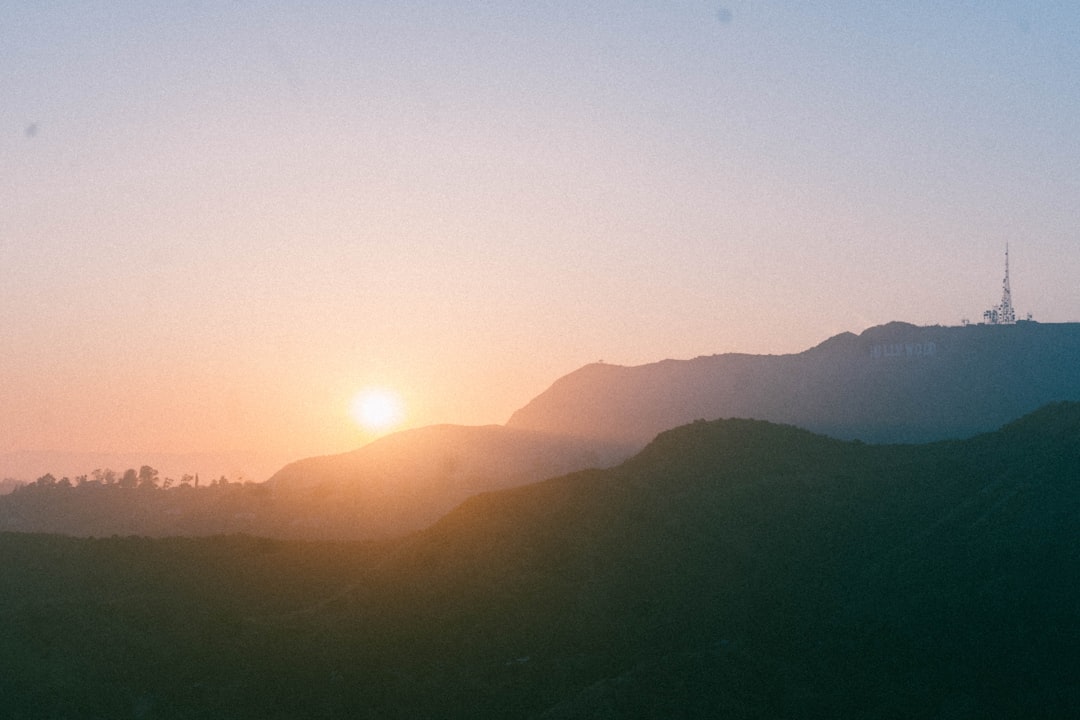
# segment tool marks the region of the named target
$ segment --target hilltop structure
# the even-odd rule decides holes
[[[983,313],[983,324],[990,325],[1007,325],[1016,323],[1016,315],[1012,304],[1009,274],[1008,243],[1006,244],[1005,261],[1005,273],[1003,281],[1002,299],[1000,303]],[[1027,319],[1031,319],[1030,314]]]

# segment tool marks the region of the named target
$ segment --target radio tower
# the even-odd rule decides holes
[[[1009,277],[1008,245],[1007,243],[1005,257],[1005,273],[1003,283],[1002,299],[1000,304],[984,312],[983,317],[985,324],[1015,324],[1016,321],[1014,309],[1012,305]]]

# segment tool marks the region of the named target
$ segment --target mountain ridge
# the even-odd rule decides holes
[[[699,419],[747,417],[792,424],[836,437],[874,442],[921,442],[969,436],[990,430],[1048,402],[1080,399],[1080,323],[1044,324],[1024,321],[1011,326],[918,326],[897,321],[873,327],[858,334],[843,332],[801,352],[783,355],[722,354],[628,366],[591,363],[562,377],[511,416],[506,426],[560,432],[643,446],[660,431]]]
[[[353,508],[352,515],[337,522],[340,527],[363,528],[363,537],[385,537],[417,530],[433,522],[474,493],[523,485],[587,467],[606,467],[621,461],[634,450],[628,445],[497,425],[469,426],[442,424],[407,430],[381,438],[352,452],[295,461],[267,480],[275,495],[287,502],[290,497],[318,498],[317,502],[328,510],[345,506]]]
[[[474,495],[425,530],[386,543],[315,543],[236,536],[198,539],[107,538],[94,540],[0,533],[0,570],[24,581],[0,586],[0,693],[13,716],[139,717],[534,718],[546,720],[787,717],[1070,718],[1080,697],[1075,671],[1080,659],[1075,521],[1080,504],[1080,402],[1054,403],[975,438],[914,445],[876,445],[832,438],[789,425],[746,419],[700,421],[666,431],[634,457],[610,469],[578,471],[533,484]]]
[[[588,364],[556,380],[551,387],[514,413],[505,425],[470,426],[436,425],[396,432],[350,452],[298,460],[281,467],[259,491],[234,488],[217,494],[228,502],[208,502],[205,494],[95,495],[92,503],[71,494],[0,499],[0,529],[64,532],[100,536],[119,532],[155,535],[245,532],[283,537],[352,539],[385,537],[417,530],[433,522],[471,494],[526,484],[585,468],[608,467],[625,460],[666,430],[701,419],[754,418],[801,428],[839,439],[860,439],[874,443],[923,442],[970,437],[997,428],[1051,401],[1080,400],[1080,324],[1019,323],[1013,326],[922,327],[896,321],[855,333],[843,332],[799,353],[778,356],[729,353],[627,367],[600,363]]]

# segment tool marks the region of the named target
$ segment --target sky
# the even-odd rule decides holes
[[[403,396],[406,426],[501,423],[560,376],[595,360],[626,365],[726,352],[798,353],[836,334],[894,321],[956,325],[999,302],[1006,242],[1016,311],[1048,323],[1080,320],[1080,4],[1070,2],[774,2],[770,0],[537,2],[0,2],[0,451],[256,453],[282,461],[354,449],[372,438],[349,417],[350,402],[362,387],[388,387]]]

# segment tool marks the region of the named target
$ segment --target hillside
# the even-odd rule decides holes
[[[132,489],[89,484],[73,487],[32,485],[0,498],[0,531],[46,532],[95,537],[117,535],[165,536],[200,536],[241,532],[268,537],[337,540],[370,539],[404,534],[427,526],[473,493],[525,484],[586,467],[604,467],[625,459],[633,449],[616,444],[494,426],[475,427],[440,425],[399,432],[347,453],[306,459],[285,466],[264,483],[231,483],[200,488]]]
[[[1008,326],[921,327],[899,322],[871,328],[858,335],[843,333],[799,354],[771,356],[725,354],[686,360],[670,360],[632,367],[593,363],[565,376],[510,417],[508,427],[569,434],[643,446],[659,432],[700,418],[745,417],[790,424],[839,438],[879,442],[919,442],[966,437],[991,430],[1049,402],[1080,399],[1080,323],[1050,324],[1024,322]]]
[[[834,437],[875,442],[919,442],[966,437],[991,430],[1048,402],[1080,399],[1080,324],[1042,324],[1026,322],[1010,326],[921,327],[895,322],[858,334],[842,333],[801,354],[775,356],[728,354],[626,367],[594,363],[564,377],[517,412],[505,426],[432,426],[394,433],[351,452],[296,461],[277,471],[263,487],[231,487],[227,492],[122,494],[90,488],[0,497],[0,530],[68,533],[83,536],[126,534],[157,536],[243,532],[272,537],[341,540],[383,538],[424,528],[472,494],[517,486],[585,468],[608,467],[627,458],[664,430],[700,419],[744,417],[789,424]]]
[[[297,518],[311,526],[340,527],[337,537],[374,537],[405,533],[425,527],[474,493],[517,486],[588,467],[606,467],[627,458],[633,450],[621,444],[493,425],[483,426],[435,425],[394,433],[348,453],[305,459],[289,464],[267,481],[277,504],[305,509]]]
[[[663,433],[641,453],[616,468],[581,472],[522,487],[473,496],[426,531],[383,545],[315,544],[245,538],[80,540],[45,536],[0,535],[0,598],[0,693],[11,716],[184,718],[194,716],[368,718],[577,718],[1070,717],[1080,702],[1080,589],[1076,518],[1080,512],[1080,404],[1061,402],[972,439],[921,445],[866,445],[754,420],[698,422]]]

